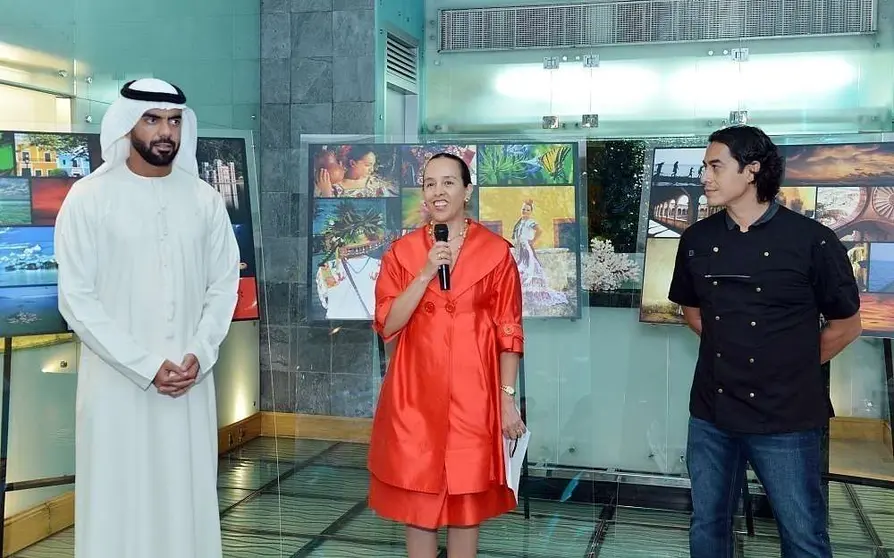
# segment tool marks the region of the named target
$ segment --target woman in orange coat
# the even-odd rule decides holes
[[[473,188],[469,169],[463,159],[444,153],[433,156],[424,168],[423,195],[432,222],[396,240],[384,254],[376,287],[375,330],[387,341],[396,340],[388,372],[384,379],[373,424],[369,454],[370,506],[379,515],[405,524],[409,558],[434,558],[437,553],[437,529],[447,525],[449,557],[474,557],[477,553],[479,523],[514,509],[517,503],[504,475],[503,436],[514,440],[526,432],[514,399],[519,359],[523,352],[522,301],[519,274],[508,242],[464,215]],[[440,264],[450,265],[450,290],[442,291],[436,277]],[[434,242],[433,225],[444,222],[449,228],[448,242]]]

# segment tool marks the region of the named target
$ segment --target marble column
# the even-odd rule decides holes
[[[376,365],[373,356],[375,341],[370,328],[347,325],[334,335],[328,327],[312,326],[307,322],[308,286],[308,179],[306,175],[306,155],[300,148],[301,134],[373,134],[375,121],[375,37],[377,32],[374,0],[261,0],[261,110],[259,146],[262,238],[266,277],[261,289],[262,323],[261,346],[261,410],[348,416],[371,416]]]

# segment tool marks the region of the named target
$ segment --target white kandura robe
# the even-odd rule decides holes
[[[102,175],[77,181],[68,195],[55,225],[55,248],[59,269],[59,309],[82,342],[77,385],[75,558],[218,558],[222,555],[217,494],[217,429],[215,388],[211,371],[230,325],[237,300],[240,253],[222,197],[206,183],[175,166],[171,175],[157,179],[142,178],[122,165]],[[187,352],[197,355],[201,369],[196,384],[179,399],[159,394],[151,382],[165,358],[179,365]]]

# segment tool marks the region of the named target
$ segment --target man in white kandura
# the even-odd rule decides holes
[[[237,300],[240,260],[237,242],[222,197],[198,176],[196,119],[180,89],[155,78],[127,83],[102,120],[101,143],[104,165],[75,184],[62,205],[55,228],[55,246],[58,265],[60,311],[82,343],[77,383],[75,558],[220,558],[222,554],[216,487],[218,435],[213,371],[220,345],[228,333]]]

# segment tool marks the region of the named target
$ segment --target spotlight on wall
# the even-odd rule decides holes
[[[75,370],[70,368],[68,362],[64,360],[54,361],[46,363],[41,369],[41,372],[49,374],[71,374],[75,373]]]
[[[599,123],[599,119],[598,114],[583,114],[581,120],[581,126],[585,128],[594,128],[598,127]]]
[[[542,129],[555,129],[559,127],[559,120],[557,116],[542,116]]]
[[[743,125],[747,124],[748,118],[748,111],[744,110],[739,111],[730,111],[729,120],[729,124],[732,126],[739,125]]]
[[[559,69],[559,57],[544,57],[543,62],[543,68],[549,70]]]

